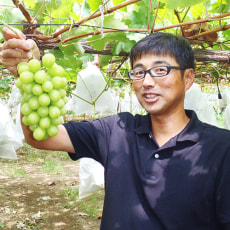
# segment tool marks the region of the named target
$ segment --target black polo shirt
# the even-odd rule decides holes
[[[151,128],[151,120],[149,115],[142,116],[138,115],[134,116],[129,113],[123,113],[89,122],[71,122],[64,124],[72,141],[76,154],[70,154],[71,159],[76,160],[82,157],[90,157],[100,162],[105,167],[105,197],[101,230],[112,230],[116,229],[129,230],[212,230],[222,230],[224,224],[230,223],[230,132],[201,122],[193,111],[185,111],[191,120],[182,132],[168,141],[164,146],[159,147],[152,135]]]

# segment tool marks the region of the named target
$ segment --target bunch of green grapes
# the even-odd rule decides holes
[[[23,115],[22,121],[25,125],[29,126],[30,130],[33,131],[33,137],[37,140],[44,140],[51,136],[57,135],[58,131],[58,125],[62,123],[62,118],[67,112],[65,105],[67,102],[66,92],[67,84],[67,80],[64,76],[65,71],[62,66],[55,64],[55,56],[52,54],[45,54],[42,59],[42,66],[39,60],[33,59],[28,62],[23,62],[19,63],[17,67],[19,75],[19,78],[15,81],[15,85],[19,88],[22,95],[21,102],[21,112],[24,116]]]

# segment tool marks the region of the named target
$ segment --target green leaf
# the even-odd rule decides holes
[[[224,30],[226,31],[222,31],[222,35],[226,38],[223,40],[230,40],[230,30]]]
[[[91,9],[91,11],[96,11],[102,3],[101,4],[101,0],[92,0],[94,1],[90,0],[92,1],[88,0],[88,3]]]
[[[213,70],[212,72],[211,70],[211,75],[217,79],[219,77],[219,73],[215,70]]]
[[[167,8],[171,9],[182,8],[190,7],[191,6],[202,3],[208,1],[206,0],[192,0],[194,1],[188,0],[163,0],[161,1],[167,3]]]
[[[115,42],[112,52],[115,55],[120,55],[118,54],[122,51],[126,51],[125,52],[129,53],[131,49],[136,42],[132,40],[131,41],[125,42],[121,42],[115,41]]]
[[[65,55],[69,56],[73,56],[76,53],[80,55],[83,55],[85,51],[84,49],[79,42],[75,42],[77,43],[72,43],[62,46],[64,45],[60,44],[59,47],[65,54]]]
[[[46,5],[48,8],[52,8],[56,9],[60,7],[62,3],[62,0],[46,0]]]
[[[125,1],[121,0],[113,0],[112,3],[113,1],[113,5],[117,5]],[[127,7],[123,7],[118,10],[125,12],[127,11]]]
[[[127,27],[124,22],[121,21],[121,19],[117,18],[113,15],[106,15],[104,18],[103,26],[108,28],[123,29],[127,28]],[[90,25],[92,25],[101,26],[102,20],[101,22],[101,17],[97,17],[99,18],[96,18],[90,21]]]
[[[12,5],[12,1],[8,0],[1,0],[0,3],[1,7],[0,8],[0,20],[3,21],[8,24],[9,23],[17,23],[21,22],[21,20],[25,19],[25,18],[22,13],[18,8],[17,9],[13,3]]]
[[[116,5],[121,3],[125,1],[121,0],[113,0],[113,4]]]
[[[93,37],[87,39],[89,44],[92,44],[94,49],[95,49],[99,51],[105,50],[104,49],[106,43],[110,43],[116,41],[127,41],[127,37],[125,33],[121,32],[117,32],[113,33],[104,34],[106,35],[103,37],[100,36],[102,35],[98,35],[92,36]]]
[[[123,19],[126,25],[129,25],[129,27],[138,28],[147,28],[148,23],[149,5],[149,1],[141,1],[137,3],[138,7],[133,7],[133,10],[129,11],[129,16]],[[152,9],[156,8],[158,3],[156,1],[152,1]],[[152,13],[151,12],[150,18],[150,22],[153,22],[154,18],[154,14]]]
[[[84,17],[88,17],[86,16],[90,15],[90,9],[88,4],[85,4],[82,8],[83,8],[82,11],[82,16]],[[74,12],[77,16],[78,15],[81,9],[80,3],[79,5],[79,3],[75,3],[72,9],[73,9],[73,14]]]
[[[9,77],[5,77],[1,80],[0,81],[0,88],[7,89],[5,88],[9,88],[9,83],[11,80],[11,78]]]
[[[222,50],[230,50],[230,47],[224,44],[223,44],[220,46],[224,49]]]
[[[99,66],[100,64],[100,66],[104,66],[108,65],[113,56],[111,55],[102,55],[100,58]]]

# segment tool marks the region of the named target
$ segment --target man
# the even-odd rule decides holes
[[[134,116],[129,113],[123,113],[89,122],[70,122],[60,125],[58,135],[43,141],[35,141],[30,130],[23,124],[23,129],[27,143],[37,148],[66,151],[74,161],[82,157],[90,157],[100,162],[105,167],[105,196],[101,230],[108,230],[120,229],[125,230],[215,230],[230,230],[230,143],[230,132],[204,123],[200,122],[194,112],[184,110],[184,102],[185,92],[193,85],[194,75],[194,58],[192,49],[187,41],[182,38],[166,33],[154,33],[141,40],[132,48],[130,56],[132,69],[129,73],[129,77],[133,80],[133,86],[140,104],[144,107],[148,114],[144,116],[138,115]],[[33,50],[37,55],[37,48],[34,42],[11,39],[10,31],[4,30],[6,40],[3,46],[2,56],[4,65],[12,71],[16,71],[15,66],[21,58],[24,59],[28,54],[28,50]]]

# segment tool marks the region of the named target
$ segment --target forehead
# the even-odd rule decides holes
[[[178,65],[175,58],[171,55],[170,54],[164,55],[156,55],[153,53],[148,53],[146,54],[142,53],[142,54],[136,57],[133,63],[133,68],[140,67],[144,67],[142,68],[148,67],[152,67],[158,65]]]

